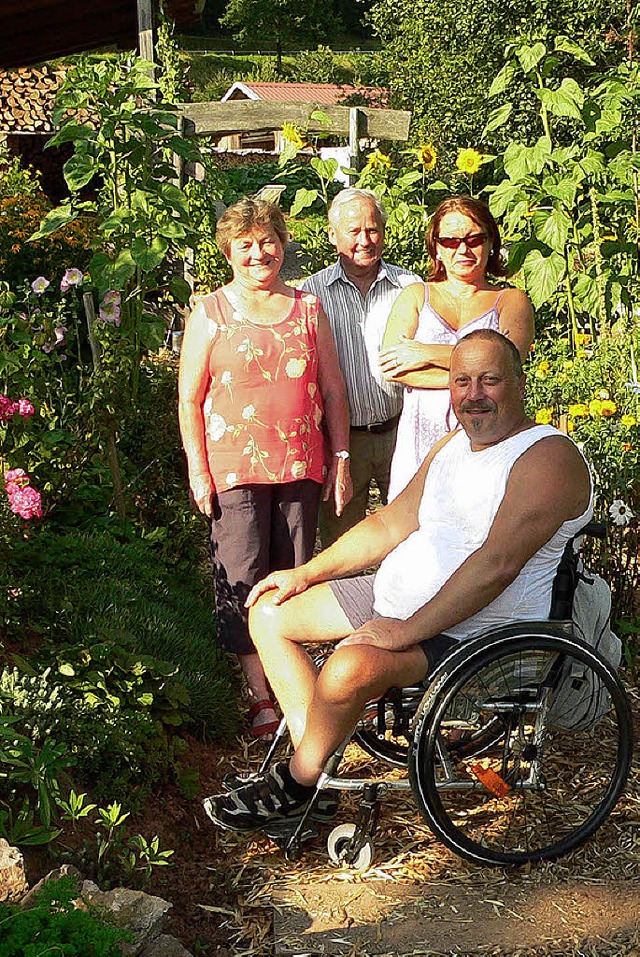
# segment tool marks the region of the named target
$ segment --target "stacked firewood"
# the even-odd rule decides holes
[[[62,67],[54,69],[46,66],[35,68],[23,68],[0,72],[0,133],[53,133],[51,118],[57,92],[65,79],[66,69]]]

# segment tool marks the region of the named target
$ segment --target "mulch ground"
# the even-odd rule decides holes
[[[276,845],[263,836],[236,835],[214,829],[201,808],[202,797],[218,790],[222,775],[231,768],[257,767],[263,747],[246,736],[222,749],[191,741],[189,763],[199,771],[202,792],[196,799],[186,799],[174,785],[157,795],[143,818],[134,823],[147,836],[158,832],[162,846],[175,848],[175,867],[158,869],[148,890],[173,902],[168,930],[196,955],[270,955],[274,954],[273,906],[281,889],[339,881],[358,887],[383,881],[386,885],[443,886],[480,890],[487,899],[494,899],[492,892],[506,881],[516,889],[547,898],[553,908],[553,888],[569,884],[604,885],[621,881],[640,882],[640,774],[637,758],[627,790],[605,825],[587,845],[559,861],[510,870],[479,868],[463,861],[438,843],[420,816],[410,795],[401,792],[382,802],[374,865],[362,874],[337,869],[328,862],[326,848],[327,828],[306,850],[301,861],[287,862]],[[602,929],[608,926],[598,897],[598,939],[547,944],[544,949],[507,951],[525,957],[544,953],[580,957],[595,954],[640,956],[640,940],[617,932],[608,940]],[[337,821],[355,821],[356,798],[346,794]],[[354,745],[346,760],[369,761]],[[635,714],[640,715],[638,693],[632,694]],[[615,895],[610,900],[612,918],[617,905]],[[367,951],[353,949],[352,957]]]

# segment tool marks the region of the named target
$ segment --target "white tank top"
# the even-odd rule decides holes
[[[533,426],[493,446],[474,452],[465,431],[458,431],[434,458],[428,470],[418,516],[419,528],[389,554],[381,564],[374,582],[374,609],[386,617],[406,620],[433,597],[463,562],[484,543],[503,499],[512,467],[522,454],[543,438],[563,435],[551,426]],[[563,524],[554,535],[525,565],[515,580],[485,608],[446,632],[452,636],[461,639],[514,618],[524,620],[545,619],[549,616],[552,582],[566,542],[580,530],[593,514],[593,486],[588,507],[582,515]]]

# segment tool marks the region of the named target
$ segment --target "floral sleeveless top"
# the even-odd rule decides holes
[[[256,324],[236,310],[220,288],[202,300],[209,322],[212,339],[209,366],[211,378],[203,408],[207,452],[210,470],[219,492],[244,484],[285,483],[302,479],[309,479],[322,483],[326,474],[322,398],[318,384],[318,354],[317,349],[318,299],[296,290],[291,311],[286,318],[272,325]]]

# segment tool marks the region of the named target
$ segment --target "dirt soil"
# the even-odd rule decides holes
[[[608,821],[586,846],[559,861],[514,870],[482,869],[462,861],[438,843],[422,819],[409,794],[402,792],[382,802],[374,864],[364,875],[333,868],[326,858],[327,827],[307,848],[300,862],[287,862],[276,845],[261,835],[237,835],[215,829],[202,810],[202,797],[217,791],[223,774],[232,769],[256,768],[264,748],[247,734],[221,748],[190,739],[184,762],[198,771],[200,786],[197,797],[187,798],[176,784],[163,785],[150,800],[144,813],[132,819],[132,830],[149,838],[158,833],[162,849],[174,848],[174,866],[156,869],[146,890],[173,903],[165,932],[176,936],[193,955],[255,955],[261,957],[288,952],[275,946],[273,909],[281,910],[284,892],[290,896],[314,886],[340,884],[360,893],[365,884],[373,894],[379,885],[406,894],[422,888],[426,898],[444,886],[463,901],[456,917],[474,925],[478,942],[492,938],[482,923],[500,917],[499,889],[508,883],[513,893],[538,900],[540,918],[558,916],[558,901],[568,885],[611,887],[612,893],[582,894],[580,901],[580,926],[591,928],[592,933],[577,932],[556,943],[548,939],[543,947],[528,947],[525,939],[515,935],[517,946],[445,950],[452,957],[483,953],[529,957],[545,954],[580,957],[596,955],[640,957],[638,926],[620,921],[620,896],[613,889],[618,881],[635,889],[640,886],[640,775],[636,758],[628,789]],[[52,866],[42,852],[28,857],[28,878],[32,884]],[[320,948],[326,953],[348,953],[353,957],[382,953],[378,947],[352,941],[348,950]],[[337,821],[355,821],[355,798],[345,795]],[[367,759],[353,744],[345,758],[355,766]],[[437,954],[435,949],[418,949],[416,940],[406,954]],[[637,693],[633,701],[635,713],[640,714]],[[348,912],[343,913],[345,928],[351,924]],[[297,954],[313,951],[309,944]]]

